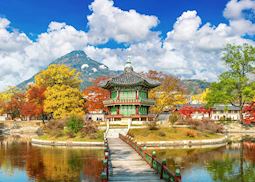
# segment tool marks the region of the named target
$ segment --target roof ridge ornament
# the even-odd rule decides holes
[[[131,57],[132,56],[128,56],[128,58],[125,65],[124,70],[125,73],[132,72],[133,70],[132,64],[131,63],[131,59],[130,61]]]

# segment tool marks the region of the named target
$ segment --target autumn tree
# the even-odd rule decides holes
[[[179,79],[173,76],[165,74],[161,72],[153,71],[149,71],[145,76],[151,79],[153,79],[161,82],[161,85],[153,89],[149,92],[149,97],[156,100],[156,104],[155,105],[151,107],[151,111],[155,113],[159,113],[163,111],[165,109],[172,107],[177,104],[181,104],[185,103],[186,99],[184,95],[185,91],[184,87]]]
[[[220,103],[227,104],[231,104],[239,108],[240,119],[242,120],[243,117],[242,112],[244,105],[252,101],[255,95],[255,82],[250,79],[254,74],[255,52],[255,47],[247,44],[243,44],[242,46],[238,45],[232,45],[228,44],[224,50],[223,55],[223,60],[228,69],[226,72],[222,73],[219,77],[219,81],[212,83],[208,94],[206,98],[208,105],[212,105]]]
[[[26,104],[25,102],[21,110],[22,115],[30,117],[34,116],[35,117],[41,117],[44,122],[45,115],[44,110],[43,106],[44,107],[45,94],[46,88],[42,86],[39,86],[34,84],[29,87],[26,93]]]
[[[18,93],[14,93],[16,94],[12,95],[10,101],[6,103],[5,110],[6,108],[6,113],[11,116],[11,119],[14,119],[21,116],[21,110],[25,102],[25,94],[20,92]]]
[[[80,78],[80,73],[75,70],[76,69],[71,69],[71,68],[65,65],[61,65],[51,64],[47,69],[42,71],[37,75],[35,77],[35,81],[36,85],[41,86],[46,88],[51,87],[52,87],[55,85],[66,85],[72,88],[79,88],[82,81]]]
[[[40,72],[35,78],[35,84],[46,88],[45,95],[44,107],[44,111],[49,114],[52,114],[55,119],[64,118],[74,114],[81,115],[84,113],[84,100],[80,91],[80,83],[82,82],[79,77],[81,74],[74,69],[72,69],[65,65],[50,65],[47,69]]]
[[[207,101],[206,100],[207,95],[209,92],[209,88],[206,88],[202,93],[198,94],[192,96],[192,102],[196,102],[199,103],[206,104]]]
[[[184,106],[179,109],[178,112],[186,118],[191,118],[192,114],[197,111],[195,110],[196,109],[191,106],[187,106],[189,105],[185,106]]]
[[[98,85],[103,81],[109,79],[109,77],[105,77],[99,77],[93,81],[93,85],[88,87],[87,88],[83,90],[83,94],[86,100],[85,108],[89,111],[95,111],[100,110],[107,111],[107,107],[104,106],[103,101],[109,98],[110,97],[110,93],[108,90],[104,89],[99,86]]]
[[[6,107],[8,102],[10,102],[13,95],[14,95],[20,92],[16,87],[7,87],[9,88],[4,91],[0,93],[0,114],[8,113],[7,112]]]
[[[255,121],[255,102],[253,102],[245,106],[244,107],[243,111],[244,115],[244,123],[247,124],[254,123]]]

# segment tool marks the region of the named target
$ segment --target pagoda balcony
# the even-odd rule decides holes
[[[105,115],[105,118],[155,118],[156,116],[156,114],[133,114],[129,116],[126,116],[122,114],[114,114],[116,115],[108,114],[110,115]]]
[[[122,99],[116,100],[111,99],[103,101],[103,104],[106,106],[122,105],[140,105],[151,106],[155,104],[155,100],[151,99]]]

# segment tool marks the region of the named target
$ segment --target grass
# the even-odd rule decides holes
[[[209,139],[213,139],[220,138],[223,136],[218,134],[213,133],[203,132],[196,130],[188,128],[161,128],[157,130],[150,130],[147,128],[140,128],[138,129],[133,129],[129,130],[129,135],[134,137],[135,140],[139,142],[154,141],[162,141],[181,140],[194,140]]]
[[[48,134],[45,134],[41,136],[39,136],[35,139],[47,140],[56,141],[75,141],[92,142],[103,142],[104,140],[104,131],[100,130],[94,135],[93,136],[87,136],[87,135],[83,137],[81,134],[82,133],[77,133],[74,137],[70,138],[69,136],[65,135],[60,135],[56,136]]]

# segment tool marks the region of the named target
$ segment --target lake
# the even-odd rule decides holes
[[[244,142],[236,143],[227,145],[222,147],[215,148],[185,149],[166,149],[156,150],[157,156],[161,159],[167,159],[167,165],[173,172],[178,165],[181,169],[182,179],[183,182],[255,182],[255,143],[251,141],[246,141]]]
[[[47,147],[32,146],[25,137],[9,137],[5,138],[0,138],[2,145],[0,145],[0,182],[19,182],[34,181],[53,182],[68,181],[77,182],[81,181],[86,182],[93,182],[100,181],[100,175],[102,168],[103,150],[99,149]],[[181,167],[181,168],[183,182],[255,182],[255,143],[250,140],[240,143],[235,143],[222,147],[198,149],[166,149],[156,150],[157,156],[161,159],[166,159],[168,167],[173,171],[177,165]],[[2,143],[8,141],[8,145]]]
[[[0,140],[2,143],[2,145],[0,145],[0,182],[26,182],[41,181],[46,182],[51,181],[68,181],[77,182],[81,181],[88,182],[95,182],[100,181],[100,174],[102,169],[103,149],[70,148],[50,147],[43,147],[33,146],[25,139],[18,137],[11,137],[5,138],[1,137]],[[7,142],[8,140],[8,145],[2,142]]]

